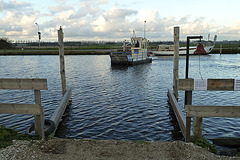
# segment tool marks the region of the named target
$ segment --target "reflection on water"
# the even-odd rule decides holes
[[[67,110],[57,132],[57,136],[65,138],[96,139],[115,139],[169,141],[178,139],[182,139],[178,126],[167,103],[167,89],[172,87],[173,57],[154,57],[153,62],[149,64],[127,67],[122,67],[111,66],[110,60],[109,56],[87,56],[65,56],[67,84],[71,86],[73,90],[72,95],[72,103]],[[42,91],[42,102],[44,107],[46,119],[50,117],[61,98],[61,89],[58,56],[2,56],[0,60],[0,66],[1,78],[46,78],[48,81],[48,91]],[[194,78],[212,78],[240,78],[239,65],[240,55],[211,55],[209,56],[194,56],[190,57],[189,77]],[[240,119],[222,118],[204,118],[203,123],[203,137],[210,138],[218,136],[240,136],[239,130],[240,123]],[[200,92],[193,92],[193,105],[239,105],[239,92]],[[34,97],[32,91],[24,91],[0,90],[0,103],[30,103],[34,102]],[[10,115],[2,114],[0,125],[5,125],[9,127],[16,127],[20,132],[24,133],[26,128],[33,120],[32,116],[20,115]],[[185,78],[185,57],[180,57],[180,67],[179,72],[180,78]],[[179,91],[179,103],[183,108],[184,93]]]

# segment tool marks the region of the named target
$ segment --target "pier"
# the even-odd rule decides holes
[[[64,55],[63,36],[63,32],[61,26],[58,32],[59,49],[60,69],[62,89],[62,99],[49,120],[44,119],[44,108],[41,102],[41,94],[40,90],[48,90],[47,83],[47,79],[13,79],[15,78],[9,79],[0,79],[0,89],[23,90],[33,90],[35,97],[35,104],[26,104],[4,103],[0,103],[0,114],[27,114],[34,115],[34,123],[27,129],[26,133],[30,136],[40,136],[44,140],[45,136],[54,135],[62,118],[62,117],[67,106],[72,101],[70,100],[72,91],[71,87],[67,88],[66,81],[65,72]]]
[[[196,79],[188,78],[188,63],[189,59],[186,58],[186,79],[179,79],[178,74],[178,49],[177,51],[178,46],[179,28],[175,26],[174,31],[175,48],[174,57],[173,82],[173,92],[168,88],[168,99],[170,104],[173,109],[175,115],[182,133],[186,141],[193,141],[197,139],[202,138],[202,121],[204,117],[240,117],[240,106],[224,106],[196,105],[192,105],[192,92],[199,91],[240,91],[240,81],[237,79]],[[178,91],[185,91],[185,106],[184,104],[185,111],[182,111],[178,103]],[[191,130],[191,125],[192,119],[193,117],[193,130]],[[230,138],[233,140],[235,138]],[[196,38],[198,37],[193,37]],[[186,112],[186,117],[185,115]]]

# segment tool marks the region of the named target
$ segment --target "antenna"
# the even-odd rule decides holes
[[[144,38],[146,38],[146,29],[145,31],[146,25],[146,19],[144,22]]]
[[[136,37],[135,30],[133,30],[133,36],[131,37]]]

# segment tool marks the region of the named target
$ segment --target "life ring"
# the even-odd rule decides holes
[[[48,136],[54,132],[55,128],[55,123],[51,120],[49,120],[45,119],[44,134],[46,136]],[[29,137],[38,137],[39,135],[35,133],[34,128],[34,124],[33,122],[29,128],[27,128],[26,133]],[[45,128],[46,125],[46,130]]]

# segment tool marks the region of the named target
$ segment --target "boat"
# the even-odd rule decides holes
[[[203,46],[202,42],[200,41],[197,46],[193,46],[189,47],[189,54],[192,55],[205,55],[209,54],[212,50],[214,48],[217,37],[215,34],[214,39],[214,41],[212,45],[207,46]],[[158,56],[172,56],[174,53],[174,45],[167,45],[163,44],[158,46],[157,51],[152,51],[153,55]],[[186,53],[187,47],[180,47],[179,50],[179,55],[186,55]]]
[[[151,63],[152,61],[151,53],[152,52],[148,51],[148,41],[146,38],[138,37],[133,37],[131,38],[131,42],[130,44],[126,44],[125,40],[123,46],[123,51],[119,52],[114,52],[110,53],[111,63],[113,65],[133,65],[138,64]]]

